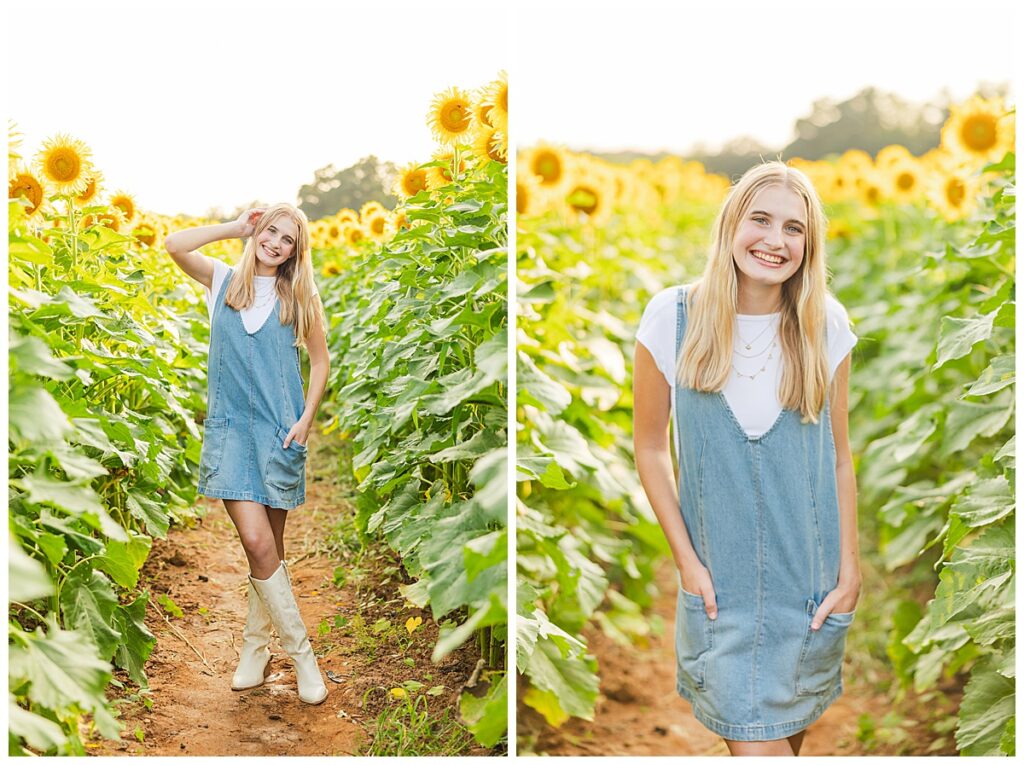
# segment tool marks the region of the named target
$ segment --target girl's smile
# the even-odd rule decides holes
[[[263,276],[275,275],[278,267],[294,255],[297,232],[296,224],[285,215],[281,215],[273,221],[257,236],[256,259],[257,274]]]

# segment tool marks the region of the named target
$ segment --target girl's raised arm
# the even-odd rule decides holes
[[[212,289],[213,271],[213,263],[208,257],[196,251],[201,247],[212,242],[231,238],[251,236],[255,228],[255,222],[263,212],[263,208],[254,208],[242,213],[237,220],[226,223],[197,227],[174,232],[167,236],[164,243],[165,248],[175,262],[183,271],[208,289]]]

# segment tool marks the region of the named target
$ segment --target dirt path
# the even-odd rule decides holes
[[[385,554],[365,555],[340,589],[333,584],[335,566],[351,564],[356,555],[337,550],[328,555],[325,540],[346,509],[341,488],[324,479],[337,469],[320,453],[321,469],[307,469],[307,502],[289,516],[286,555],[297,600],[330,695],[324,703],[313,707],[298,701],[292,664],[274,637],[270,673],[264,687],[233,693],[229,683],[236,665],[246,613],[246,561],[232,525],[219,501],[203,500],[208,515],[192,529],[173,529],[166,540],[156,540],[140,580],[152,593],[146,623],[158,642],[146,665],[151,691],[152,709],[137,700],[124,702],[120,718],[126,727],[120,741],[100,740],[89,749],[96,755],[354,755],[372,734],[378,711],[394,700],[387,691],[407,680],[430,678],[430,685],[445,685],[445,696],[432,701],[438,711],[453,705],[477,658],[466,647],[435,666],[428,658],[438,632],[429,612],[410,607],[397,593],[401,575]],[[164,593],[183,611],[180,617],[167,614],[155,602]],[[410,638],[404,627],[407,618],[419,616],[424,622]],[[340,684],[327,679],[329,669],[339,677]]]
[[[664,622],[663,634],[651,638],[647,646],[623,647],[608,638],[598,629],[590,629],[586,634],[591,652],[597,657],[600,667],[601,685],[595,720],[590,723],[573,718],[557,730],[549,729],[538,714],[520,704],[518,709],[519,753],[531,751],[551,755],[675,755],[679,756],[708,755],[728,756],[729,752],[722,738],[708,730],[693,717],[689,703],[676,694],[673,631],[675,604],[675,576],[670,565],[660,568],[658,579],[661,596],[655,605],[655,612]],[[859,716],[870,709],[871,700],[850,694],[848,671],[846,675],[847,691],[807,730],[800,755],[858,755],[864,753],[856,737]]]

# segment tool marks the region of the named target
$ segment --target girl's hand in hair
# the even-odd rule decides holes
[[[305,446],[307,441],[311,424],[301,419],[295,423],[288,432],[283,443],[283,448],[288,448],[293,439],[301,445]]]
[[[235,222],[238,228],[238,232],[237,236],[241,238],[250,237],[254,232],[256,223],[265,211],[266,208],[252,208],[242,213]]]
[[[699,567],[689,568],[687,570],[679,569],[679,576],[682,589],[692,594],[697,594],[703,597],[706,611],[709,618],[717,619],[717,603],[714,589],[709,570],[701,564]]]

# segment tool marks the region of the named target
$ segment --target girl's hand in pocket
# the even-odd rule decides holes
[[[288,432],[282,446],[287,449],[293,440],[301,445],[305,446],[308,439],[310,425],[302,420],[298,420],[291,428]]]
[[[704,599],[705,609],[709,618],[713,620],[717,618],[717,603],[714,589],[709,570],[702,565],[696,568],[684,570],[678,569],[679,579],[681,588],[689,593],[699,595]]]

